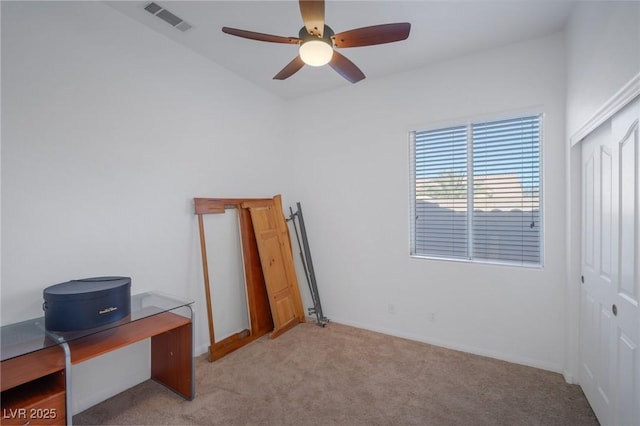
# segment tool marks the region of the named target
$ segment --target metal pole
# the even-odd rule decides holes
[[[297,226],[295,222],[295,218],[298,213],[294,213],[290,206],[291,217],[287,220],[291,220],[293,224],[296,236],[297,243],[299,248],[299,253],[302,265],[305,273],[305,277],[311,294],[312,300],[314,306],[307,309],[309,314],[314,314],[316,317],[316,321],[317,325],[323,325],[320,320],[318,312],[316,308],[316,302],[317,298],[312,287],[310,278],[307,266],[307,262],[304,255],[302,250],[303,250],[299,235]]]
[[[313,289],[311,288],[310,281],[309,273],[307,267],[306,260],[303,253],[297,226],[295,220],[297,212],[295,214],[290,206],[290,212],[291,214],[289,218],[292,222],[294,229],[299,250],[299,254],[306,278],[312,298],[315,305],[315,297],[313,293]]]
[[[299,221],[304,253],[304,258],[306,261],[306,268],[308,271],[309,283],[314,303],[314,307],[318,323],[318,325],[324,326],[329,320],[324,315],[322,309],[314,270],[305,226],[301,206],[301,205],[298,201],[296,215]]]

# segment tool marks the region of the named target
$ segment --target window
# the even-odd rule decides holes
[[[412,191],[411,200],[411,255],[429,257],[507,263],[528,266],[542,265],[541,181],[540,160],[541,114],[432,130],[411,132]]]

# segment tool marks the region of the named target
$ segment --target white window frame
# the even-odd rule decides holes
[[[545,113],[540,109],[528,110],[503,115],[499,114],[437,123],[426,126],[414,126],[409,131],[409,151],[410,155],[409,162],[410,175],[409,214],[409,254],[411,258],[469,263],[490,264],[504,266],[512,266],[522,268],[543,269],[545,261],[545,226],[544,187],[546,183],[544,173],[543,148],[545,139]],[[473,125],[488,123],[496,121],[515,119],[539,115],[539,143],[538,147],[539,153],[539,224],[540,228],[539,241],[540,248],[539,257],[539,263],[523,263],[504,260],[490,260],[473,258],[473,241],[472,237],[473,229],[472,225],[473,213],[467,215],[467,257],[463,258],[429,255],[415,253],[416,233],[416,155],[415,132],[432,131],[463,126],[467,128],[467,173],[473,173],[473,154],[473,142],[471,135]],[[472,211],[473,203],[473,185],[469,185],[467,196],[468,211]]]

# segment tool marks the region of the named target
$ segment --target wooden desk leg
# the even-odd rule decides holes
[[[151,337],[151,377],[188,400],[193,400],[193,383],[192,322],[164,333]]]

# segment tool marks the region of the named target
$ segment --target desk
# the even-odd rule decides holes
[[[0,329],[1,342],[0,385],[0,420],[3,425],[72,424],[72,410],[71,365],[79,363],[151,337],[151,378],[161,383],[189,401],[194,398],[195,390],[193,346],[193,301],[182,300],[156,292],[149,292],[131,296],[131,314],[122,320],[96,328],[71,332],[50,332],[45,329],[43,317],[5,326]]]

